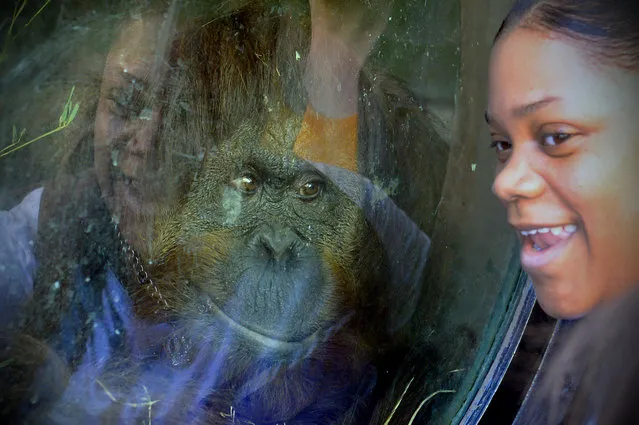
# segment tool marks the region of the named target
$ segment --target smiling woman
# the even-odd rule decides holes
[[[639,265],[636,261],[636,253],[639,249],[639,198],[636,191],[636,182],[639,175],[639,123],[636,118],[639,77],[631,56],[628,42],[638,39],[635,31],[624,33],[623,21],[632,15],[627,2],[615,2],[616,7],[603,2],[548,1],[539,3],[507,20],[495,44],[490,67],[490,96],[487,119],[499,161],[493,190],[507,209],[509,223],[517,230],[521,243],[521,261],[525,270],[532,278],[540,304],[549,314],[563,318],[579,318],[602,301],[615,297],[639,280]],[[600,36],[585,23],[595,28],[616,28],[606,36]],[[599,19],[596,14],[603,8],[610,12]],[[604,41],[612,46],[607,50],[598,47]],[[616,44],[608,38],[619,38]]]
[[[524,0],[516,3],[497,35],[490,62],[488,108],[486,116],[498,162],[493,191],[506,208],[509,224],[515,228],[521,244],[521,264],[531,278],[541,307],[549,314],[561,319],[586,318],[575,326],[556,351],[553,344],[516,423],[537,424],[604,424],[637,423],[636,402],[628,395],[637,386],[636,324],[637,296],[639,277],[639,194],[636,189],[639,172],[639,122],[637,116],[639,85],[639,3],[630,1]]]

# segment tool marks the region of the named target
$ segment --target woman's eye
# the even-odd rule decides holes
[[[300,187],[298,191],[298,195],[303,198],[307,199],[311,199],[317,197],[321,191],[322,185],[320,182],[307,182]]]
[[[113,113],[118,116],[124,118],[136,118],[140,111],[135,106],[124,103],[118,102],[116,101],[113,109]]]
[[[493,141],[491,144],[491,148],[493,148],[499,153],[510,149],[511,147],[510,142],[504,141]]]
[[[491,148],[495,149],[497,154],[499,162],[505,162],[508,158],[512,150],[512,145],[510,142],[503,140],[496,140],[491,143]]]
[[[243,175],[232,182],[235,187],[239,190],[247,194],[254,194],[257,190],[258,186],[256,178],[251,175]]]
[[[131,99],[127,99],[125,95],[117,95],[110,98],[113,103],[111,110],[113,114],[123,118],[136,118],[140,111],[139,105],[136,105],[136,102]]]
[[[120,117],[135,119],[140,118],[140,114],[146,109],[142,107],[144,94],[144,85],[133,80],[130,84],[124,87],[116,87],[112,89],[110,98],[113,103],[112,113]]]
[[[556,146],[564,142],[572,137],[574,135],[566,133],[558,132],[556,133],[552,133],[543,135],[542,140],[542,144],[549,147]]]

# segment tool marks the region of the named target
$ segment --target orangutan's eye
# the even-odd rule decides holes
[[[302,185],[298,190],[298,196],[303,199],[310,200],[316,198],[320,193],[322,189],[322,183],[318,181],[310,181]]]

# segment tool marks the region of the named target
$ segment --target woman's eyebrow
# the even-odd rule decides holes
[[[559,97],[551,96],[526,104],[518,106],[513,107],[511,111],[511,115],[516,118],[521,118],[533,113],[551,103],[561,100]],[[492,125],[494,124],[494,120],[491,116],[488,111],[485,111],[484,117],[487,124]]]
[[[521,118],[527,115],[531,114],[540,109],[545,107],[549,104],[560,100],[559,97],[550,96],[524,105],[514,107],[511,111],[511,115],[516,118]]]

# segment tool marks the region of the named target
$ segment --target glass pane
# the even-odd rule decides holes
[[[507,229],[504,214],[490,192],[493,162],[483,124],[484,85],[490,40],[509,4],[504,0],[490,0],[490,7],[440,0],[415,0],[343,2],[335,0],[43,1],[38,3],[19,0],[2,5],[0,158],[0,418],[35,423],[79,423],[345,424],[476,423],[501,377],[535,299],[519,267],[514,238]]]

